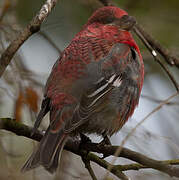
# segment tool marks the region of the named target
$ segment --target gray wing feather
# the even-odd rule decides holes
[[[97,112],[96,111],[97,107],[99,107],[103,103],[106,96],[115,88],[119,88],[122,82],[122,63],[127,62],[127,58],[131,57],[131,51],[128,45],[122,44],[117,44],[112,47],[112,48],[108,55],[98,61],[93,61],[88,64],[86,68],[87,74],[87,75],[83,81],[87,88],[85,90],[82,95],[79,103],[76,107],[74,111],[74,114],[71,120],[69,120],[65,127],[64,133],[69,133],[71,132],[89,120],[92,115]],[[105,64],[109,64],[109,66],[105,66]],[[124,60],[119,58],[124,57]],[[120,62],[123,61],[125,62]]]

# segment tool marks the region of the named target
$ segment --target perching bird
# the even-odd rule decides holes
[[[62,53],[61,57],[57,60],[47,81],[45,90],[44,99],[38,116],[34,126],[34,131],[38,128],[44,116],[50,111],[50,124],[38,146],[23,167],[21,171],[26,171],[41,165],[47,170],[52,173],[57,169],[59,156],[65,143],[69,136],[75,136],[79,134],[89,134],[94,133],[98,135],[103,135],[103,137],[110,136],[119,131],[128,119],[133,113],[135,108],[138,103],[144,77],[144,67],[142,57],[138,47],[129,31],[134,26],[136,22],[134,18],[130,16],[123,10],[117,7],[111,6],[98,9],[89,19],[82,29],[72,40],[68,47]]]

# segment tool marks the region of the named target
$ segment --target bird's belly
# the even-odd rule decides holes
[[[86,122],[81,126],[79,127],[78,131],[82,133],[90,134],[94,133],[98,135],[107,134],[105,135],[110,135],[110,136],[119,130],[122,126],[122,125],[120,122],[119,124],[120,120],[119,118],[118,120],[119,116],[117,111],[116,113],[116,109],[113,109],[108,107],[108,108],[103,109],[101,112],[96,113],[89,118],[87,122]]]
[[[78,132],[90,134],[95,133],[99,135],[105,134],[110,136],[115,133],[119,131],[128,119],[132,114],[135,107],[134,103],[132,102],[137,102],[137,100],[135,94],[135,88],[134,88],[131,93],[131,89],[132,88],[128,87],[126,89],[122,89],[118,88],[114,89],[110,95],[103,101],[103,105],[99,105],[96,109],[96,112],[93,113],[84,124],[78,127]]]

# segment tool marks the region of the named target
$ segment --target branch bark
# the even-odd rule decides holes
[[[94,172],[91,166],[90,162],[86,157],[85,155],[83,158],[82,156],[82,161],[84,162],[85,166],[85,167],[88,171],[92,179],[93,180],[97,180],[97,177],[96,177]]]
[[[179,90],[179,86],[176,80],[169,70],[167,66],[162,62],[158,56],[158,54],[154,51],[156,50],[158,50],[154,47],[158,44],[159,46],[157,47],[161,47],[160,44],[155,40],[157,43],[157,44],[152,44],[154,43],[150,35],[145,32],[142,27],[137,24],[136,24],[134,28],[133,29],[133,30],[141,40],[149,51],[153,57],[154,59],[162,68],[167,74],[170,79],[178,92]],[[163,53],[164,58],[167,60],[168,63],[168,56],[165,57]],[[167,51],[166,49],[165,53]],[[145,38],[147,37],[148,39]],[[161,52],[160,53],[161,55]]]
[[[162,55],[166,62],[170,65],[174,66],[174,65],[178,67],[179,69],[179,58],[172,54],[168,49],[164,47],[155,39],[148,33],[147,33],[141,25],[137,24],[136,27],[148,42],[151,46],[152,47]]]
[[[96,163],[107,170],[109,166],[112,166],[111,173],[112,173],[118,177],[121,178],[122,171],[125,171],[133,169],[134,170],[138,170],[144,168],[152,168],[158,170],[167,174],[171,176],[179,177],[179,168],[177,167],[172,166],[175,165],[179,165],[179,160],[158,161],[148,157],[142,154],[123,147],[106,145],[100,145],[96,143],[88,143],[81,145],[79,140],[69,139],[66,144],[64,149],[69,151],[82,157],[86,156],[89,161],[92,161]],[[31,137],[32,129],[32,128],[23,124],[19,123],[18,124],[15,120],[8,118],[0,118],[0,129],[2,129],[7,130],[16,134],[17,135],[22,136],[38,141],[40,141],[44,134],[39,131],[38,131],[32,136]],[[114,155],[117,149],[119,149],[120,147],[121,151],[119,157],[121,157],[137,162],[137,164],[121,165],[112,165],[103,159],[100,159],[99,157],[92,153],[86,153],[89,152],[94,152],[101,153],[106,156]]]
[[[46,0],[46,1],[37,14],[22,32],[21,31],[17,38],[12,41],[8,47],[2,54],[0,58],[0,77],[1,77],[5,70],[7,66],[8,66],[14,55],[24,42],[33,34],[39,31],[42,23],[47,17],[50,13],[56,4],[58,0]]]

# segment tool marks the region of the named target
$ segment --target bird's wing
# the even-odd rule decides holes
[[[132,49],[126,44],[118,43],[112,47],[108,55],[98,61],[93,61],[87,65],[87,69],[86,70],[88,75],[86,76],[88,77],[83,80],[87,83],[86,87],[87,86],[86,90],[84,91],[80,102],[76,108],[73,117],[70,122],[69,120],[65,127],[65,131],[69,133],[89,120],[90,117],[96,113],[99,113],[101,110],[105,105],[105,103],[108,103],[106,98],[111,92],[114,88],[118,88],[121,86],[123,79],[123,73],[126,69],[127,66],[135,60],[136,56],[136,52]]]

